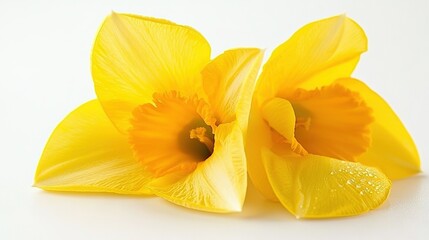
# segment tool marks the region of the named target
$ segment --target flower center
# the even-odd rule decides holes
[[[206,128],[202,127],[198,127],[196,128],[191,130],[190,133],[190,138],[193,139],[197,139],[206,146],[208,150],[212,153],[214,148],[214,143],[213,134],[211,134],[211,137],[207,136],[207,132]]]
[[[330,85],[319,89],[311,90],[297,90],[294,95],[289,98],[294,110],[296,118],[295,131],[295,136],[298,142],[310,153],[352,161],[358,156],[366,151],[370,143],[370,131],[369,127],[372,121],[371,109],[363,101],[358,93],[349,90],[339,85]]]
[[[300,128],[302,128],[308,131],[310,129],[311,119],[310,117],[296,117],[295,125],[295,129]]]
[[[262,105],[261,112],[263,118],[272,130],[273,150],[279,154],[290,154],[290,150],[299,155],[314,154],[352,161],[358,156],[366,151],[370,144],[370,125],[372,121],[371,110],[362,100],[358,94],[347,89],[339,85],[331,85],[322,88],[308,91],[308,90],[299,89],[292,96],[278,97],[269,100]]]
[[[216,126],[216,120],[213,116],[207,104],[202,100],[195,97],[189,98],[181,97],[179,93],[171,92],[170,93],[154,94],[154,104],[144,104],[137,107],[133,112],[132,127],[129,132],[130,141],[136,157],[143,163],[146,169],[155,177],[160,177],[171,173],[184,175],[193,171],[201,161],[205,160],[212,154],[215,142],[215,137],[213,133]]]

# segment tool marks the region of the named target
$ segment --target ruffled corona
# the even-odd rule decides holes
[[[197,167],[198,163],[207,159],[213,152],[213,148],[215,139],[214,132],[216,128],[216,120],[211,113],[208,104],[203,100],[197,97],[187,98],[183,97],[177,92],[168,92],[170,93],[154,94],[153,104],[149,103],[139,106],[133,111],[132,127],[129,132],[130,142],[137,158],[142,161],[147,170],[155,177],[160,177],[170,173],[184,175],[190,173]]]
[[[308,91],[309,90],[298,89],[293,96],[289,98],[293,107],[296,118],[295,131],[297,141],[310,153],[346,160],[353,161],[360,155],[366,151],[370,145],[370,124],[373,122],[372,111],[362,99],[358,92],[351,91],[339,85],[330,85],[324,87]]]

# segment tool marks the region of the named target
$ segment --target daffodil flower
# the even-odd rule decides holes
[[[103,23],[96,38],[92,53],[92,73],[97,98],[80,106],[66,117],[53,132],[41,157],[35,177],[35,186],[47,190],[57,191],[108,192],[123,194],[154,194],[179,205],[199,210],[215,212],[232,212],[241,210],[247,186],[247,172],[243,141],[255,80],[263,55],[261,50],[246,48],[230,50],[210,61],[210,46],[203,36],[192,28],[163,20],[132,15],[111,13]]]
[[[248,162],[249,174],[254,184],[267,198],[280,201],[283,206],[297,217],[313,218],[345,216],[359,214],[375,208],[384,202],[389,193],[392,179],[407,177],[420,171],[419,157],[415,146],[410,136],[399,119],[385,101],[363,83],[350,77],[362,53],[367,50],[367,41],[364,31],[352,20],[344,16],[339,16],[318,21],[305,26],[297,32],[287,41],[276,48],[264,67],[256,87],[251,109],[246,147]]]

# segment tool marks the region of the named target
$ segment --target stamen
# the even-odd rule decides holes
[[[290,143],[292,151],[293,151],[298,154],[304,156],[308,154],[308,153],[304,147],[294,138],[293,140],[289,142],[287,141],[284,142]]]
[[[209,138],[206,134],[206,128],[202,127],[198,127],[196,128],[191,130],[190,133],[190,138],[193,139],[197,139],[202,143],[206,145],[207,149],[211,152],[213,152],[214,146],[213,140]]]
[[[303,128],[308,131],[310,129],[311,119],[312,118],[306,117],[298,117],[296,118],[295,129],[299,128]]]

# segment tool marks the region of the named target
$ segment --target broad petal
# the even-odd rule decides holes
[[[145,17],[112,13],[106,18],[99,31],[95,41],[92,56],[92,72],[96,93],[110,119],[120,131],[125,132],[129,127],[129,121],[132,111],[136,106],[146,103],[151,102],[153,93],[158,92],[178,91],[184,96],[190,96],[200,91],[202,87],[200,72],[210,59],[210,46],[201,34],[188,27],[177,25],[169,21]]]
[[[92,100],[80,106],[66,117],[56,128],[52,134],[46,146],[39,162],[35,177],[35,186],[45,190],[62,191],[93,192],[109,192],[123,194],[146,194],[150,193],[146,186],[150,179],[145,176],[141,163],[135,159],[125,136],[119,133],[106,116],[97,100]]]
[[[307,154],[307,152],[302,146],[296,139],[295,136],[296,120],[294,110],[291,103],[287,100],[280,98],[273,98],[265,103],[262,107],[262,115],[264,119],[273,130],[272,134],[275,139],[273,147],[281,150],[285,148],[284,143],[287,143],[294,152],[300,154]]]
[[[273,98],[264,104],[261,109],[263,118],[266,120],[270,127],[281,134],[285,138],[288,140],[294,139],[295,125],[296,120],[294,110],[291,103],[285,99],[279,98]]]
[[[268,176],[274,190],[282,205],[298,218],[320,218],[358,215],[378,207],[385,201],[390,191],[391,183],[389,179],[381,172],[374,168],[365,166],[359,163],[350,162],[337,160],[332,158],[315,155],[297,156],[293,156],[279,157],[266,148],[263,152],[263,160],[266,167]]]
[[[267,148],[271,148],[275,145],[272,140],[272,135],[270,127],[262,117],[262,105],[263,105],[257,95],[254,95],[252,102],[249,120],[249,124],[246,138],[245,147],[247,162],[248,174],[254,185],[264,197],[273,201],[278,201],[269,181],[262,160],[261,149],[265,147]]]
[[[205,67],[202,73],[203,77],[203,83],[204,89],[207,94],[210,103],[215,110],[215,114],[221,123],[228,123],[238,118],[245,128],[246,127],[251,104],[251,100],[257,76],[263,55],[263,51],[255,48],[243,48],[226,51],[220,55]]]
[[[364,100],[373,110],[375,121],[371,126],[371,130],[372,144],[366,153],[357,158],[357,161],[369,166],[373,166],[380,169],[391,179],[400,179],[420,172],[420,158],[416,147],[411,137],[399,118],[386,102],[380,96],[359,80],[350,79],[341,79],[336,82],[350,89],[359,93]]]
[[[265,65],[259,81],[261,88],[271,96],[275,96],[280,93],[287,95],[297,88],[311,89],[328,84],[341,77],[348,77],[354,69],[359,59],[360,54],[367,50],[367,40],[364,31],[352,20],[343,15],[317,21],[309,24],[299,30],[287,41],[275,49],[272,55]]]
[[[244,200],[247,185],[246,162],[243,146],[241,131],[236,122],[223,124],[216,129],[215,136],[215,145],[213,154],[206,160],[200,163],[194,172],[183,178],[173,175],[160,178],[151,183],[153,193],[164,198],[173,203],[190,208],[211,212],[236,212],[241,210]]]

